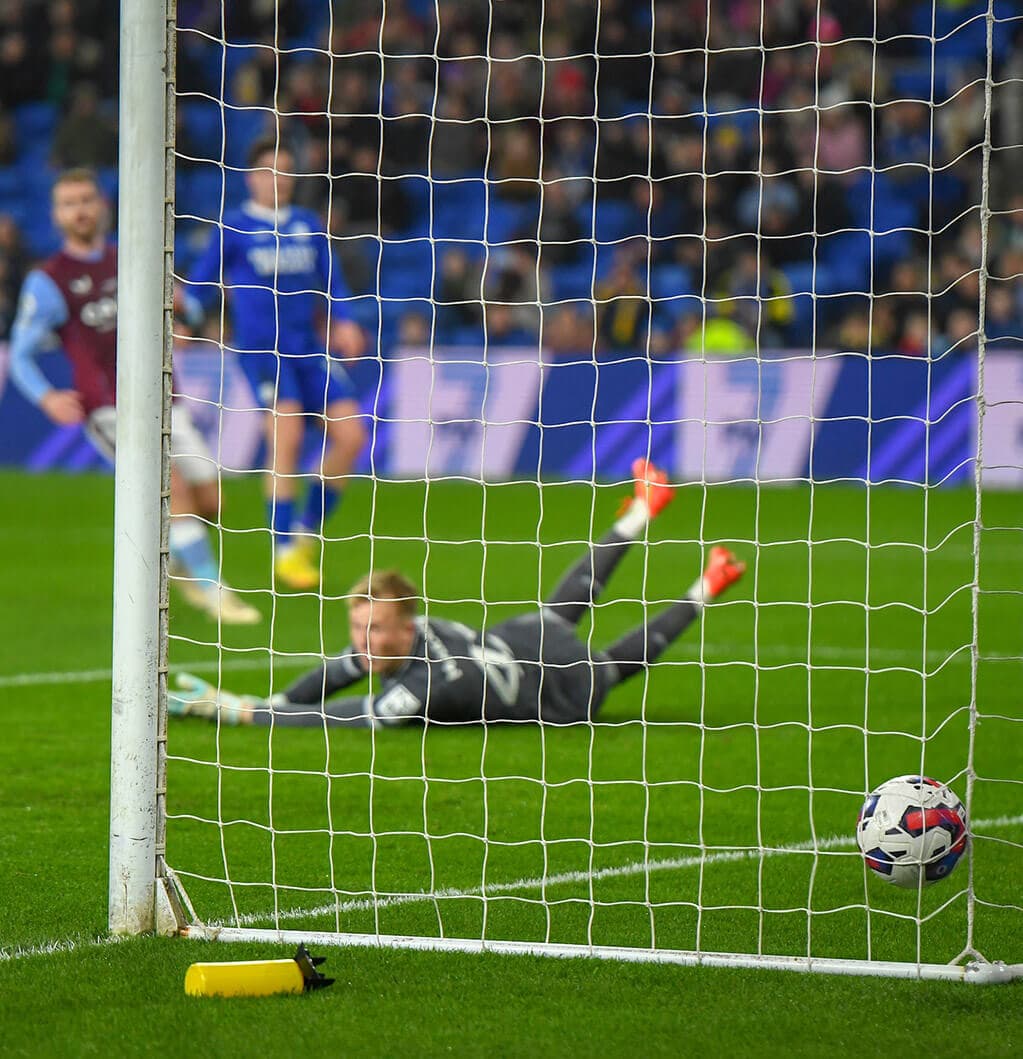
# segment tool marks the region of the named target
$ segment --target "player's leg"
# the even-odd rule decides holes
[[[297,358],[295,367],[300,379],[305,409],[313,415],[324,417],[324,448],[317,470],[319,477],[310,487],[303,509],[297,521],[298,531],[321,538],[327,521],[341,503],[345,482],[367,440],[367,433],[362,421],[354,387],[348,375],[338,366],[331,368],[325,356]]]
[[[216,465],[210,456],[204,440],[194,424],[186,406],[178,402],[172,409],[171,457],[171,522],[169,532],[171,574],[185,599],[193,605],[227,624],[255,624],[263,615],[220,579],[218,567],[210,542],[207,522],[219,516],[219,488]]]
[[[276,406],[267,417],[267,445],[270,469],[265,482],[268,519],[273,537],[275,575],[286,585],[295,589],[309,589],[319,587],[319,574],[308,541],[296,534],[294,514],[297,502],[300,460],[306,425],[306,416],[301,400],[279,399]]]
[[[683,633],[699,615],[706,600],[715,598],[740,579],[745,571],[745,564],[726,548],[717,546],[711,549],[709,560],[703,573],[690,589],[685,599],[666,608],[649,621],[627,634],[602,653],[612,663],[613,683],[617,684],[642,671],[659,657],[668,646]]]
[[[194,477],[215,482],[216,466],[208,456],[201,438],[185,411],[175,408],[172,421],[171,513],[172,517],[169,533],[171,575],[189,603],[230,623],[254,623],[262,619],[260,613],[236,597],[223,607],[219,598],[222,586],[218,585],[218,570],[210,546],[206,526],[198,514],[201,509],[195,505],[192,489],[178,463],[179,457],[190,460]],[[93,445],[113,464],[115,458],[116,410],[112,405],[93,410],[85,424],[85,431]],[[239,606],[231,606],[236,599]]]
[[[644,458],[633,461],[632,470],[635,481],[633,498],[609,532],[599,541],[593,544],[585,555],[569,569],[544,603],[544,609],[576,625],[598,598],[607,582],[633,542],[643,535],[649,521],[662,511],[673,498],[675,488],[669,484],[667,474]]]
[[[279,580],[290,587],[298,589],[315,588],[319,582],[318,574],[301,544],[291,533],[298,485],[298,469],[306,424],[300,383],[294,368],[296,358],[284,354],[243,352],[239,361],[260,407],[264,409],[264,429],[267,453],[267,471],[264,480],[268,525],[273,539],[274,568]]]

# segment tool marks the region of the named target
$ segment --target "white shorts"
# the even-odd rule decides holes
[[[197,485],[217,481],[217,467],[200,432],[196,428],[186,407],[180,404],[173,404],[172,411],[171,447],[172,468],[181,474],[188,483]],[[85,432],[98,451],[112,463],[115,456],[116,422],[116,409],[112,406],[105,406],[92,411],[85,422]]]

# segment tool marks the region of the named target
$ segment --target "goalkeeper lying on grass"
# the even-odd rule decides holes
[[[664,473],[642,458],[634,462],[635,497],[608,534],[571,568],[539,610],[504,621],[483,633],[458,622],[417,616],[417,589],[400,572],[386,571],[369,575],[352,588],[349,608],[351,645],[268,700],[235,696],[186,673],[179,676],[180,689],[169,696],[170,715],[198,716],[231,724],[272,724],[308,727],[394,725],[425,718],[432,722],[520,721],[565,724],[593,719],[610,689],[647,668],[698,616],[704,600],[715,598],[742,576],[745,566],[725,547],[713,547],[706,569],[682,601],[672,604],[604,650],[594,651],[577,636],[577,626],[630,546],[675,494]],[[332,698],[336,693],[371,674],[378,676],[382,687],[377,695]]]

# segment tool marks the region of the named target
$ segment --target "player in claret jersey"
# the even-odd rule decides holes
[[[97,449],[113,460],[116,418],[115,406],[117,298],[117,249],[106,235],[107,207],[92,171],[75,168],[58,176],[52,191],[53,220],[63,236],[63,248],[26,276],[10,341],[11,376],[21,392],[58,425],[82,424]],[[172,422],[172,451],[170,553],[177,583],[190,603],[227,623],[247,624],[261,621],[261,613],[220,582],[203,518],[215,518],[220,504],[216,467],[184,407],[174,407]],[[50,343],[55,332],[72,367],[71,388],[53,387],[35,359]]]
[[[186,673],[179,676],[180,691],[170,694],[169,711],[176,715],[193,715],[234,724],[385,726],[427,720],[431,723],[515,722],[576,723],[593,719],[610,690],[648,667],[698,616],[705,600],[715,598],[742,577],[746,566],[724,547],[712,547],[707,567],[685,595],[607,648],[595,651],[577,634],[578,625],[633,542],[643,534],[648,522],[671,501],[674,491],[663,472],[642,458],[634,462],[635,498],[610,531],[565,576],[539,610],[504,621],[483,633],[454,621],[417,616],[417,590],[404,576],[394,571],[370,575],[352,588],[349,609],[351,642],[348,648],[267,701],[232,695]],[[331,698],[371,673],[380,678],[381,690],[376,696]]]
[[[229,305],[232,325],[230,339],[265,416],[269,470],[266,480],[267,517],[274,541],[274,561],[277,578],[291,588],[307,589],[319,586],[319,571],[312,552],[327,520],[340,501],[344,482],[367,438],[352,384],[340,365],[327,361],[325,334],[329,329],[329,346],[344,357],[357,357],[362,351],[365,337],[346,309],[349,296],[339,265],[332,257],[323,221],[312,211],[291,205],[295,182],[293,153],[272,138],[258,141],[250,150],[246,180],[251,198],[239,208],[226,211],[202,258],[195,265],[180,300],[186,321],[194,327],[223,294]],[[314,481],[302,507],[298,507],[299,464],[308,419],[318,420],[326,434]]]

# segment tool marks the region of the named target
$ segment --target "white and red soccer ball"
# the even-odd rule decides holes
[[[868,796],[859,813],[856,830],[857,842],[868,867],[874,874],[898,887],[914,889],[932,884],[949,876],[966,850],[969,838],[966,809],[951,789],[928,777],[908,775],[888,780]]]

